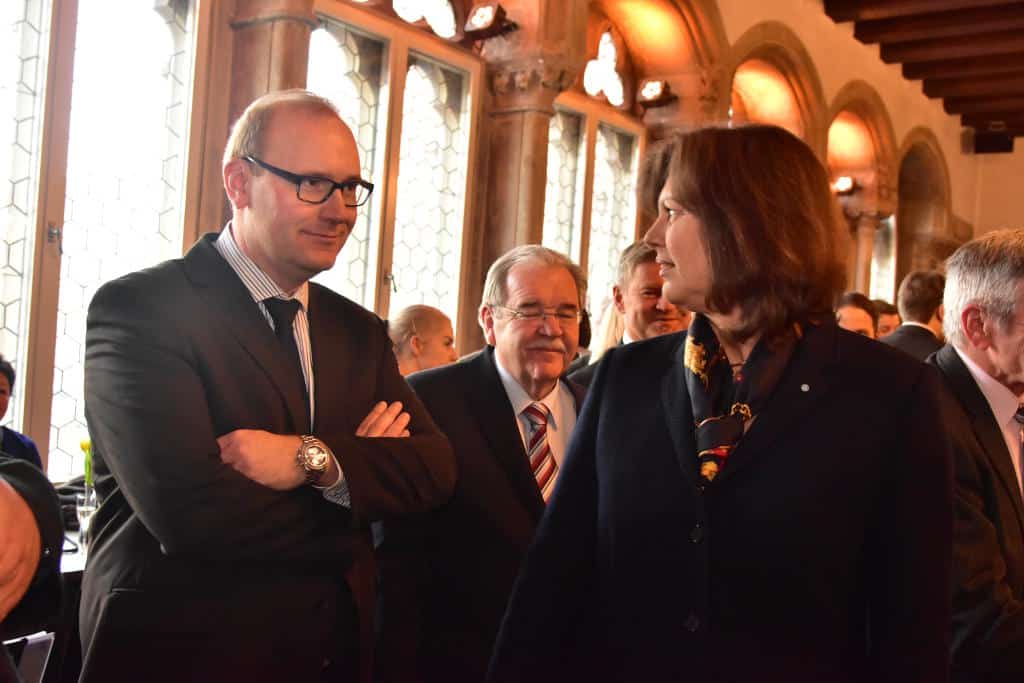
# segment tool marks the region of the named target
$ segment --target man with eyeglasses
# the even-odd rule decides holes
[[[332,266],[373,186],[361,179],[357,143],[331,103],[304,90],[266,94],[250,105],[234,125],[223,159],[223,179],[233,218],[219,235],[205,235],[186,256],[108,283],[97,292],[88,314],[85,369],[85,410],[92,440],[96,486],[101,499],[82,590],[83,681],[369,681],[376,571],[368,528],[371,521],[427,511],[445,501],[454,487],[455,467],[450,446],[399,374],[384,323],[365,309],[308,280]]]
[[[501,618],[521,561],[555,485],[583,397],[583,388],[561,377],[577,349],[586,282],[582,270],[563,255],[537,244],[514,248],[494,262],[487,275],[478,317],[488,346],[462,362],[410,375],[407,379],[453,445],[460,475],[451,501],[434,512],[386,524],[380,552],[382,572],[384,679],[390,681],[482,682]]]

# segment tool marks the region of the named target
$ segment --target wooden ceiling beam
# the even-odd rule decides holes
[[[1008,5],[911,16],[856,22],[854,36],[863,43],[894,43],[955,36],[1024,29],[1024,1]]]
[[[1024,137],[1024,126],[1019,127],[1010,128],[1000,131],[995,131],[1000,134],[1005,135],[1012,137]],[[990,131],[978,131],[978,133],[987,133]]]
[[[836,22],[876,20],[930,13],[1012,4],[1016,0],[824,0],[825,13]]]
[[[945,98],[944,103],[944,110],[949,114],[982,114],[988,112],[1014,111],[1024,109],[1024,95],[1014,97],[981,97]]]
[[[881,45],[881,58],[885,63],[922,62],[1013,53],[1024,51],[1024,31],[1004,31],[994,33],[971,35],[955,38],[942,38]]]
[[[903,76],[909,80],[982,76],[992,75],[1002,73],[1010,73],[1024,70],[1024,51],[1018,53],[993,56],[955,59],[946,59],[937,61],[905,63],[902,68]]]
[[[990,124],[997,123],[997,128],[1002,127],[1009,129],[1024,129],[1024,112],[1018,111],[1016,112],[988,112],[980,114],[963,114],[960,118],[962,126],[967,126],[972,127],[978,130],[987,131],[991,130]],[[997,129],[992,132],[998,132]]]
[[[1024,95],[1024,71],[989,77],[977,77],[942,79],[928,79],[924,81],[923,88],[925,94],[930,98],[949,97],[992,97],[1016,95]]]

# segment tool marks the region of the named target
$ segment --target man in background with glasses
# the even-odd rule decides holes
[[[375,571],[368,530],[370,521],[422,512],[441,504],[451,493],[456,474],[450,446],[400,376],[383,321],[350,301],[308,280],[332,266],[373,186],[362,179],[355,140],[331,103],[305,91],[283,91],[256,99],[235,123],[223,158],[223,179],[233,218],[219,235],[207,235],[184,257],[106,284],[93,298],[87,323],[85,397],[101,505],[93,521],[93,537],[82,589],[83,681],[368,681]]]
[[[384,679],[390,681],[482,682],[501,619],[521,561],[555,484],[583,398],[583,389],[561,377],[577,350],[586,282],[582,270],[563,255],[538,245],[519,246],[499,258],[488,270],[479,317],[487,344],[483,351],[459,363],[414,374],[407,378],[454,448],[459,471],[455,494],[446,505],[431,513],[386,524],[380,552],[382,572]]]

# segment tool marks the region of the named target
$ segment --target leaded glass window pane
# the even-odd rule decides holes
[[[3,225],[3,247],[0,253],[0,271],[2,278],[0,289],[0,353],[21,372],[26,367],[28,322],[37,213],[41,134],[47,65],[51,3],[43,0],[7,0],[0,4],[0,30],[3,36],[0,49],[0,168],[3,190],[0,194],[0,219]],[[23,428],[24,393],[25,379],[21,376],[3,422],[20,432]]]
[[[598,124],[595,153],[590,238],[588,254],[588,309],[593,312],[602,311],[610,298],[621,252],[635,240],[636,212],[636,197],[637,137],[604,124]]]
[[[436,306],[454,320],[457,306],[468,154],[469,120],[466,73],[410,53],[404,97],[394,245],[392,260],[393,287],[389,309],[395,313],[406,306],[419,303]]]
[[[83,363],[86,310],[93,295],[103,282],[182,254],[182,214],[192,69],[192,3],[188,0],[173,0],[165,5],[135,0],[79,0],[72,90],[64,228],[51,417],[49,473],[54,480],[67,479],[83,470],[80,440],[87,435],[83,406]]]
[[[543,233],[542,241],[543,245],[567,255],[575,262],[580,261],[580,250],[584,161],[584,117],[557,108],[549,126],[549,138]]]
[[[307,83],[308,89],[328,99],[338,107],[343,119],[354,132],[359,150],[362,176],[381,187],[379,151],[383,150],[381,91],[386,63],[386,48],[383,42],[364,35],[339,22],[325,19],[311,35]],[[359,208],[356,222],[333,268],[316,276],[315,280],[368,308],[373,308],[377,247],[379,234],[376,192],[366,204]]]

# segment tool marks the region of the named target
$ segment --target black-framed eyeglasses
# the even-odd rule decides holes
[[[560,324],[569,325],[578,324],[586,312],[574,306],[561,306],[552,310],[537,306],[526,306],[514,308],[496,304],[495,308],[504,310],[515,320],[538,323],[546,317],[557,319]]]
[[[373,183],[359,178],[336,182],[329,178],[318,176],[311,176],[296,174],[272,165],[252,156],[247,156],[243,159],[254,164],[279,177],[296,185],[296,197],[301,201],[313,204],[321,204],[327,201],[335,190],[340,191],[346,207],[357,207],[366,203],[371,195],[374,188]]]

